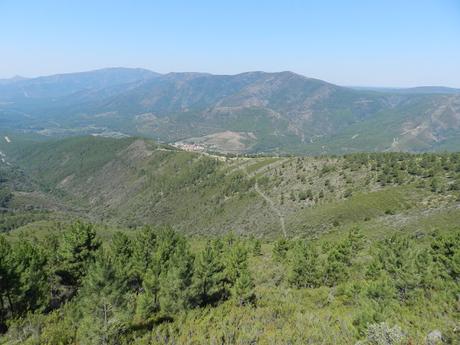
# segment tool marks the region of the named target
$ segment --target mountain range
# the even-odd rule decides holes
[[[361,151],[424,151],[457,150],[460,145],[460,90],[440,87],[423,87],[402,89],[341,87],[321,80],[309,78],[290,72],[269,73],[263,72],[250,72],[233,75],[217,75],[202,73],[176,73],[160,74],[144,69],[111,68],[94,71],[30,78],[18,77],[0,80],[0,129],[2,133],[19,132],[45,136],[64,136],[86,134],[109,136],[141,136],[154,138],[162,142],[182,145],[193,144],[197,149],[238,153],[291,153],[304,154],[345,153]]]

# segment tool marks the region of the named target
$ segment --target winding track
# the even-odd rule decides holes
[[[283,215],[279,209],[276,206],[272,199],[263,193],[259,187],[257,179],[254,186],[255,191],[267,202],[269,206],[279,219],[280,226],[283,234],[284,238],[287,238],[287,234],[285,224],[285,220]],[[232,172],[236,170],[241,170],[245,173],[248,178],[253,178],[256,174],[280,165],[289,159],[281,159],[277,161],[262,167],[251,173],[251,174],[247,172],[246,167],[247,164],[244,163],[236,167]]]
[[[256,192],[268,203],[270,207],[277,215],[279,219],[280,223],[281,229],[285,238],[287,237],[287,233],[286,233],[284,216],[282,214],[271,199],[260,190],[257,180],[256,181],[254,187]]]

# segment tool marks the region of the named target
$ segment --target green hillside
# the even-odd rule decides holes
[[[42,143],[19,142],[10,144],[7,151],[8,157],[34,183],[36,190],[47,195],[53,200],[58,199],[77,215],[111,225],[134,227],[150,224],[171,224],[182,233],[208,235],[232,231],[239,234],[277,237],[285,233],[289,236],[301,236],[311,231],[317,232],[356,222],[387,218],[400,213],[404,214],[423,209],[429,210],[455,204],[458,198],[459,170],[459,154],[426,154],[416,155],[392,153],[380,154],[356,154],[339,157],[232,157],[187,152],[139,138],[114,139],[94,137],[82,137]]]
[[[359,153],[342,156],[234,156],[189,152],[141,138],[74,137],[62,140],[36,141],[33,136],[10,134],[10,141],[0,144],[3,160],[0,166],[0,303],[0,344],[303,344],[422,344],[439,332],[444,343],[458,344],[458,269],[460,225],[460,154]]]

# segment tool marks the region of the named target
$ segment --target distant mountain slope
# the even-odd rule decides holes
[[[23,81],[27,79],[27,78],[20,76],[16,75],[16,76],[9,78],[4,79],[0,79],[0,85],[5,84],[9,84],[14,83],[19,81]]]
[[[403,88],[396,88],[374,87],[352,87],[353,89],[360,90],[364,90],[382,92],[388,93],[409,94],[460,94],[460,89],[440,86],[419,86],[421,87]]]
[[[460,94],[441,88],[422,88],[404,92],[395,91],[379,92],[342,87],[289,72],[272,73],[251,72],[234,75],[215,75],[200,73],[172,73],[160,75],[145,70],[110,69],[84,73],[30,79],[0,86],[0,126],[8,129],[52,135],[69,135],[95,133],[106,135],[142,135],[168,142],[198,143],[209,150],[234,152],[335,153],[363,151],[410,151],[455,150],[460,142]],[[221,145],[216,138],[234,136]]]
[[[107,68],[98,70],[86,72],[62,74],[32,78],[20,78],[5,79],[0,82],[0,100],[18,100],[32,98],[51,98],[65,96],[79,91],[100,89],[147,79],[159,75],[148,70],[142,69],[118,68]]]

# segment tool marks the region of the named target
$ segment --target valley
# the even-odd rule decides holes
[[[36,187],[35,193],[46,194],[50,199],[57,200],[77,214],[112,225],[136,228],[148,224],[172,224],[180,232],[199,235],[219,234],[232,231],[239,235],[280,236],[285,232],[287,236],[310,236],[312,231],[327,231],[356,222],[383,223],[395,213],[408,213],[425,208],[444,208],[457,202],[458,168],[458,154],[420,155],[397,153],[354,154],[349,156],[285,157],[270,156],[238,157],[184,151],[174,147],[139,138],[114,139],[95,137],[81,137],[41,143],[23,143],[13,138],[13,142],[3,147],[9,158]],[[439,167],[435,175],[422,167],[433,159]]]

